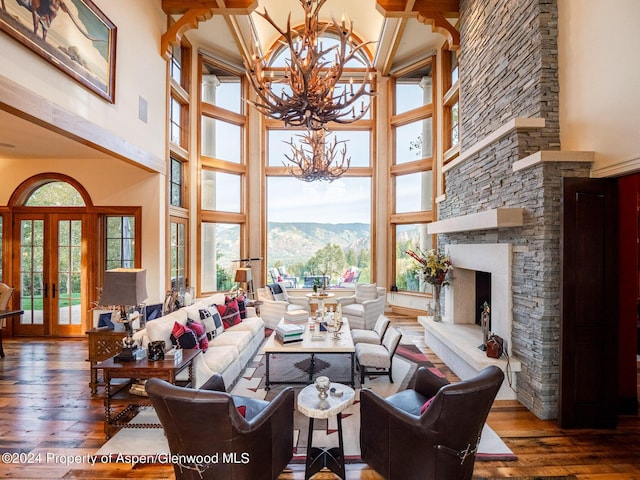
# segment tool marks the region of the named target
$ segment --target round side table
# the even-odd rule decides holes
[[[309,418],[309,428],[305,474],[305,480],[311,477],[325,467],[345,480],[345,465],[341,413],[348,407],[354,403],[355,397],[355,390],[343,384],[331,382],[331,387],[338,395],[330,393],[326,399],[320,399],[315,384],[307,385],[299,394],[297,400],[297,407],[299,411]],[[339,443],[338,447],[328,448],[322,448],[312,447],[314,419],[326,419],[337,414],[338,435]]]

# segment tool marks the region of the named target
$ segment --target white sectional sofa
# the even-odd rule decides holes
[[[232,387],[244,369],[254,356],[265,337],[263,320],[255,315],[255,309],[247,307],[247,317],[242,322],[227,329],[210,340],[208,350],[195,358],[193,367],[194,387],[198,388],[203,384],[215,373],[221,374],[228,389]],[[185,325],[188,319],[200,321],[200,310],[205,309],[215,304],[220,304],[224,305],[225,295],[221,293],[199,300],[193,305],[185,307],[147,323],[145,328],[135,333],[134,337],[139,344],[146,348],[150,341],[164,340],[167,350],[172,347],[170,336],[175,322]]]

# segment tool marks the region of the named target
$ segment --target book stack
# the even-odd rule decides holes
[[[307,323],[309,319],[309,313],[305,310],[299,309],[301,310],[289,310],[284,313],[284,318],[285,322],[290,323]]]
[[[301,341],[305,329],[304,325],[283,323],[277,326],[275,330],[275,338],[282,343],[291,343]]]

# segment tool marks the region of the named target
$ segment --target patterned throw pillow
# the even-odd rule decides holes
[[[212,317],[214,321],[214,323],[216,327],[214,334],[215,338],[216,337],[223,333],[225,328],[223,323],[222,318],[218,310],[216,305],[215,304],[211,306],[212,308]]]
[[[208,349],[208,340],[204,325],[190,319],[187,322],[187,327],[191,329],[196,335],[198,340],[199,348],[205,351]]]
[[[219,312],[225,329],[237,324],[241,322],[241,319],[237,302],[235,299],[230,300],[224,304],[226,305],[217,305],[218,312]]]
[[[241,296],[236,297],[236,299],[238,306],[241,319],[245,319],[247,318],[246,309],[246,300],[244,296],[240,295]]]
[[[199,349],[199,344],[198,339],[194,331],[188,327],[179,323],[180,322],[175,322],[173,328],[170,338],[173,345],[181,349]]]
[[[214,313],[219,316],[216,308],[212,307],[207,307],[209,308],[199,310],[199,314],[201,321],[205,328],[206,333],[209,340],[216,336],[216,325],[213,317]]]

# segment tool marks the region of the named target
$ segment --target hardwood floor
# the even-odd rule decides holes
[[[85,339],[48,340],[35,338],[4,339],[5,358],[0,359],[0,454],[11,454],[7,460],[3,455],[0,477],[28,479],[108,479],[123,478],[174,479],[172,466],[145,465],[133,467],[127,464],[90,464],[81,456],[94,454],[104,443],[102,389],[93,397],[89,390],[89,372]],[[574,474],[577,479],[640,479],[640,418],[636,416],[621,416],[617,430],[560,430],[554,421],[540,421],[518,403],[501,401],[496,403],[487,421],[519,458],[515,462],[476,462],[474,475],[478,478],[518,478],[536,476],[557,476]],[[417,344],[452,381],[456,376],[424,346],[422,329],[414,319],[399,317],[391,321]],[[355,464],[347,467],[347,479],[377,480],[381,478],[364,464]],[[280,480],[296,480],[304,478],[304,466],[292,465],[280,476]],[[320,480],[337,478],[333,474],[322,472],[313,478]]]

